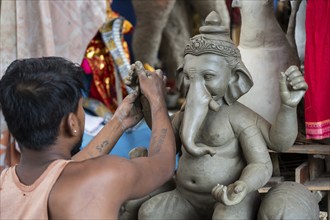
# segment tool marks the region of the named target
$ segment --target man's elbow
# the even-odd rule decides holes
[[[175,158],[174,161],[171,165],[170,163],[170,165],[166,171],[166,178],[167,180],[171,179],[174,175],[175,171]]]
[[[172,178],[173,178],[175,171],[175,157],[173,161],[169,163],[169,161],[170,160],[166,161],[167,165],[163,167],[162,174],[163,174],[163,178],[165,182],[171,179]]]

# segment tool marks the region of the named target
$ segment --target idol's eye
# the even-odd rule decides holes
[[[204,80],[208,81],[213,79],[215,76],[214,74],[208,74],[210,73],[204,75]]]

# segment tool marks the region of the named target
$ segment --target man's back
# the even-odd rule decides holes
[[[109,219],[117,219],[120,206],[127,200],[144,196],[149,191],[144,191],[142,186],[135,186],[141,189],[132,195],[131,182],[140,177],[134,159],[131,161],[115,156],[107,155],[93,159],[80,162],[61,160],[57,160],[50,164],[42,174],[30,185],[24,185],[24,177],[22,178],[16,174],[15,167],[8,168],[1,173],[1,188],[12,189],[1,193],[1,200],[6,202],[1,204],[1,219],[56,219],[60,218],[65,219],[100,219],[104,218]]]
[[[123,203],[128,200],[138,198],[147,195],[150,191],[150,184],[155,185],[151,191],[157,188],[163,184],[164,180],[159,179],[157,185],[154,184],[157,178],[151,179],[147,177],[144,182],[140,180],[144,178],[143,173],[138,170],[153,170],[149,165],[148,158],[129,160],[115,156],[106,155],[101,157],[81,162],[72,162],[66,167],[51,191],[48,203],[50,218],[56,219],[58,218],[67,219],[76,218],[99,219],[105,218],[108,219],[118,219],[118,211]]]
[[[48,214],[47,203],[49,194],[51,190],[57,179],[69,161],[65,160],[56,160],[47,167],[47,168],[38,179],[35,180],[34,183],[30,185],[26,185],[22,183],[16,173],[16,166],[5,169],[1,174],[0,183],[0,201],[7,201],[0,203],[0,219],[48,219]]]
[[[50,194],[48,203],[49,211],[49,217],[52,219],[62,218],[63,219],[99,219],[103,218],[110,219],[118,219],[117,213],[123,200],[124,193],[122,187],[125,184],[122,182],[124,175],[119,173],[122,169],[118,167],[121,160],[120,158],[110,158],[113,156],[105,156],[94,159],[81,162],[73,162],[68,165],[54,186]]]

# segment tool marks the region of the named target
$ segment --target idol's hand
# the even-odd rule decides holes
[[[303,97],[308,87],[307,83],[306,83],[302,74],[296,66],[290,66],[285,72],[285,73],[281,72],[280,85],[280,93],[282,104],[292,107],[296,107],[299,103]]]
[[[245,197],[247,193],[247,187],[245,182],[243,181],[237,181],[234,183],[229,185],[228,187],[220,184],[216,185],[212,190],[212,194],[215,199],[216,200],[228,206],[235,205],[241,202]]]

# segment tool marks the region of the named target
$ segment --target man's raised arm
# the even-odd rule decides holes
[[[127,175],[123,184],[127,184],[127,188],[131,189],[127,194],[127,198],[137,198],[145,195],[151,191],[159,187],[173,176],[175,167],[175,161],[176,147],[174,134],[168,113],[165,101],[165,87],[162,75],[160,72],[151,72],[144,70],[141,62],[136,62],[135,72],[137,72],[139,79],[139,87],[142,95],[143,95],[149,100],[152,120],[152,131],[149,149],[148,157],[140,157],[132,159],[126,168]]]
[[[104,155],[108,154],[113,148],[125,130],[135,125],[141,120],[142,116],[141,109],[136,107],[134,103],[137,97],[137,92],[133,92],[125,98],[114,114],[111,119],[102,129],[90,142],[85,148],[72,157],[73,160],[80,161]]]

